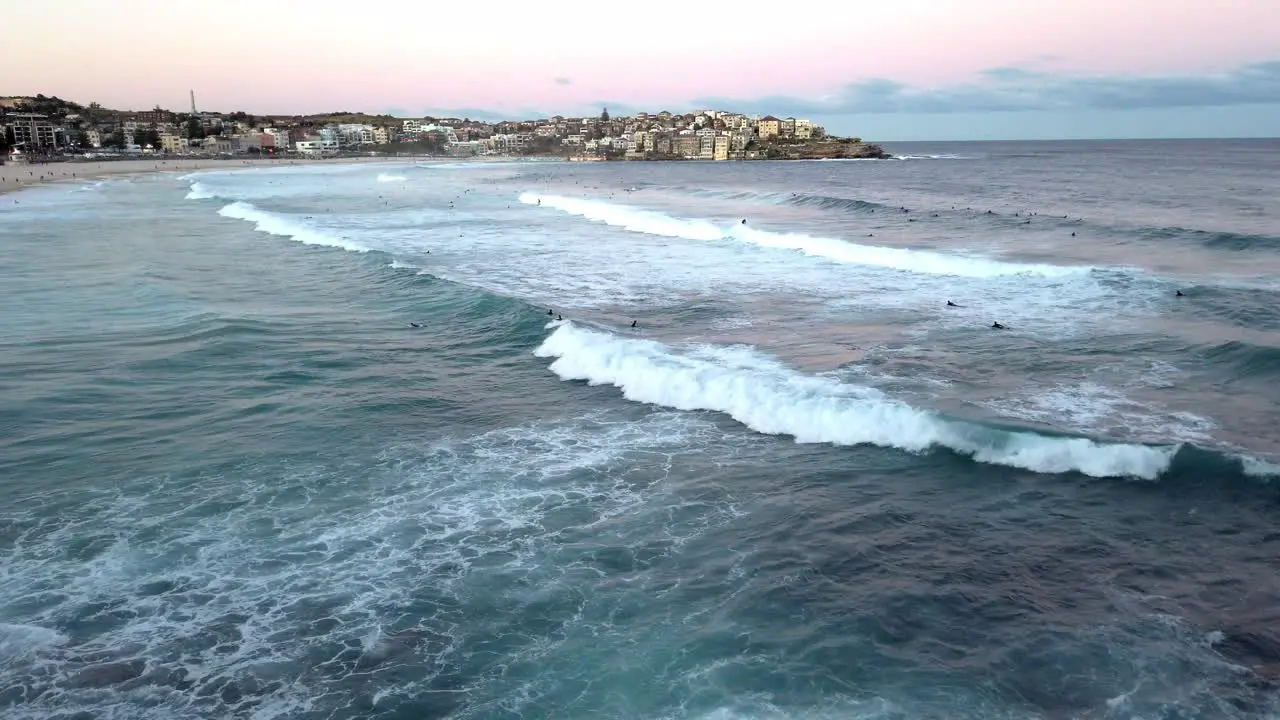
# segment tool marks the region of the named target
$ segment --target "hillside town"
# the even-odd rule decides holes
[[[122,111],[105,109],[95,103],[85,106],[51,97],[0,97],[0,149],[9,160],[88,154],[98,157],[153,155],[210,157],[249,154],[261,156],[432,155],[455,157],[555,156],[578,161],[621,160],[708,160],[712,161],[830,157],[885,157],[881,149],[855,138],[833,138],[808,120],[709,110],[677,114],[666,111],[613,118],[605,108],[598,117],[551,117],[537,120],[490,122],[468,118],[426,117],[408,119],[350,113],[309,116],[256,116],[241,112],[197,112],[193,93],[189,113],[166,110]]]

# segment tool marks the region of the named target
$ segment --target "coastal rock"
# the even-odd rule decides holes
[[[882,147],[875,144],[858,141],[828,140],[809,142],[790,149],[786,156],[791,159],[889,159],[893,156],[884,151]]]

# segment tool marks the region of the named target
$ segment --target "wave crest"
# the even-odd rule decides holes
[[[220,208],[218,214],[225,217],[243,220],[254,223],[256,231],[289,238],[306,244],[335,247],[355,252],[369,252],[368,248],[343,237],[333,236],[294,220],[288,216],[261,210],[250,203],[238,201]]]
[[[707,220],[676,218],[657,212],[592,200],[525,192],[518,197],[521,203],[544,206],[634,232],[703,241],[734,240],[766,248],[792,251],[840,263],[876,267],[915,273],[983,278],[1016,275],[1032,275],[1059,277],[1087,274],[1094,268],[1005,262],[991,259],[953,255],[931,251],[858,244],[832,238],[816,237],[795,233],[776,233],[739,225],[723,228]]]
[[[626,399],[684,410],[709,410],[725,413],[759,433],[790,436],[800,443],[825,443],[848,446],[870,444],[920,453],[939,446],[981,462],[1046,473],[1076,472],[1095,477],[1130,477],[1153,480],[1168,470],[1179,447],[1100,442],[1085,438],[1053,437],[1026,431],[1004,430],[917,409],[867,388],[800,374],[750,350],[703,347],[681,355],[654,341],[622,338],[564,322],[533,352],[538,357],[555,358],[549,368],[564,380],[584,380],[593,385],[610,384],[621,389]]]
[[[190,186],[189,191],[185,197],[188,200],[211,199],[217,196],[200,182],[192,182]]]

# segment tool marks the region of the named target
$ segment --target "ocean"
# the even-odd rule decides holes
[[[0,715],[8,719],[250,718],[764,720],[988,718],[1266,718],[1280,715],[1280,232],[1280,141],[887,144],[899,160],[729,163],[414,162],[158,174],[34,188],[0,197]]]

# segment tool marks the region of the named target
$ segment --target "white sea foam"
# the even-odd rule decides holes
[[[612,519],[653,514],[675,548],[736,515],[728,496],[710,500],[704,486],[694,501],[667,494],[662,485],[672,459],[697,446],[724,447],[722,434],[707,420],[669,411],[640,419],[598,415],[391,448],[358,480],[344,467],[255,467],[247,473],[196,482],[166,480],[117,491],[101,489],[65,517],[42,516],[9,506],[0,508],[0,525],[22,520],[23,538],[0,561],[0,605],[24,616],[19,624],[0,623],[0,687],[25,689],[24,702],[6,708],[5,718],[34,720],[82,710],[97,717],[164,718],[193,716],[291,718],[354,701],[352,695],[371,687],[411,696],[430,687],[437,671],[491,667],[490,678],[507,670],[483,648],[495,630],[466,616],[474,604],[517,615],[530,600],[505,595],[515,586],[534,595],[562,590],[563,571],[593,563],[563,556],[563,538],[579,535],[596,539],[617,531]],[[551,631],[524,644],[501,638],[512,663],[545,653],[566,638]],[[120,665],[145,658],[145,682],[124,685]],[[79,622],[74,644],[50,627],[93,615],[94,621]],[[688,519],[678,524],[665,523],[674,508],[686,507]],[[416,669],[428,654],[433,671],[404,673],[405,663]],[[620,461],[639,452],[646,462]],[[347,683],[356,672],[368,683]]]
[[[225,206],[219,210],[218,215],[253,222],[257,231],[293,239],[305,244],[335,247],[356,252],[368,252],[368,248],[345,237],[330,234],[285,215],[260,210],[250,203],[238,201]]]
[[[1212,439],[1210,432],[1218,427],[1211,419],[1186,412],[1174,412],[1150,403],[1131,398],[1121,390],[1093,382],[1030,388],[1023,395],[986,402],[986,406],[1007,417],[1048,424],[1087,434],[1132,433],[1152,442],[1207,442]]]
[[[190,184],[190,189],[185,198],[189,200],[208,199],[216,196],[203,184],[197,181]]]
[[[627,399],[684,410],[710,410],[723,412],[760,433],[793,436],[797,442],[845,445],[871,444],[919,453],[940,446],[983,462],[1047,473],[1078,472],[1097,477],[1134,477],[1153,480],[1169,468],[1178,447],[1153,447],[1125,443],[1106,444],[1083,438],[1048,437],[1034,433],[999,430],[922,411],[870,389],[827,379],[802,375],[750,350],[703,347],[683,355],[655,341],[623,338],[566,323],[560,324],[535,351],[536,356],[556,358],[549,368],[562,378],[618,386]]]
[[[952,160],[975,159],[971,157],[952,154],[927,154],[923,155],[895,155],[893,159],[900,160]]]
[[[883,268],[913,273],[984,278],[1017,275],[1034,275],[1048,277],[1062,277],[1087,274],[1093,268],[1007,262],[979,257],[968,257],[931,251],[858,244],[832,238],[817,237],[796,233],[781,233],[759,230],[740,224],[722,227],[706,220],[677,218],[658,212],[599,201],[525,192],[518,197],[522,203],[544,206],[634,232],[702,241],[739,241],[766,248],[793,251],[839,263]]]
[[[377,177],[377,181],[380,183],[399,182],[407,181],[407,176],[384,173],[380,173]]]
[[[1241,462],[1243,473],[1248,476],[1265,479],[1269,479],[1280,478],[1280,462],[1273,462],[1260,458],[1242,454],[1238,456]]]

